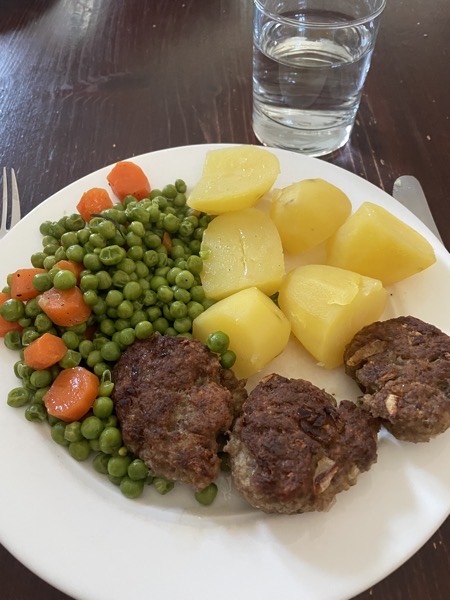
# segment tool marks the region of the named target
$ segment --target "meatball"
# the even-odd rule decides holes
[[[142,459],[155,474],[171,480],[187,483],[197,490],[203,489],[218,476],[220,469],[218,437],[229,429],[235,416],[247,394],[244,381],[238,381],[232,372],[221,367],[218,357],[199,341],[181,337],[154,335],[146,340],[136,342],[125,351],[113,369],[112,377],[115,384],[113,395],[116,413],[121,424],[123,440],[127,448]]]
[[[269,513],[275,512],[287,514],[310,511],[325,511],[333,504],[336,494],[355,484],[359,473],[368,470],[377,459],[377,441],[378,423],[353,403],[345,400],[338,405],[334,398],[308,381],[286,378],[274,373],[261,381],[249,395],[234,425],[225,449],[229,453],[232,477],[237,488],[248,502],[254,507]]]
[[[357,382],[364,394],[360,400],[360,405],[375,417],[379,418],[387,430],[400,440],[416,442],[424,442],[445,431],[450,425],[450,337],[434,326],[411,316],[405,316],[377,322],[370,325],[358,332],[345,350],[344,359],[346,373]]]

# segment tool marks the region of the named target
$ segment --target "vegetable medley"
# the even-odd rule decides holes
[[[77,206],[77,212],[53,222],[41,223],[42,249],[31,256],[31,265],[10,274],[0,296],[0,333],[6,346],[21,353],[13,369],[22,384],[9,392],[7,402],[12,407],[25,407],[25,416],[29,421],[50,423],[52,440],[66,447],[73,458],[82,462],[94,454],[93,466],[120,487],[125,496],[135,498],[143,492],[145,484],[150,483],[163,495],[175,485],[151,474],[143,461],[131,454],[123,444],[119,425],[110,396],[112,392],[111,369],[123,351],[137,339],[144,339],[156,332],[166,335],[191,336],[193,320],[213,302],[205,297],[200,278],[202,260],[199,255],[202,235],[212,217],[186,206],[186,184],[181,179],[160,189],[153,189],[141,168],[133,162],[123,161],[116,164],[106,178],[117,200],[114,204],[107,189],[93,188],[84,193]],[[220,332],[211,338],[212,350],[220,353],[223,367],[231,367],[236,356],[227,348],[227,341]],[[207,505],[214,499],[215,485],[195,495],[198,501]]]

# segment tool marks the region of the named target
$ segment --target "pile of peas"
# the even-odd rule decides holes
[[[65,216],[57,221],[47,221],[41,224],[42,250],[31,255],[32,266],[46,270],[34,276],[33,285],[40,294],[54,287],[63,291],[79,285],[85,302],[93,309],[87,323],[70,327],[56,326],[38,305],[39,296],[26,302],[14,299],[7,300],[0,308],[0,313],[6,320],[18,322],[24,330],[10,332],[3,337],[5,345],[20,352],[21,356],[14,366],[14,371],[22,385],[10,391],[7,402],[12,406],[26,406],[25,415],[30,422],[50,422],[52,440],[68,449],[70,456],[79,461],[87,460],[94,452],[93,467],[105,475],[129,498],[137,498],[143,491],[145,484],[152,484],[161,495],[169,492],[175,484],[150,472],[142,460],[132,455],[123,444],[120,428],[111,397],[114,385],[111,379],[111,369],[124,350],[136,340],[146,339],[156,331],[164,335],[191,336],[193,320],[213,303],[205,295],[200,278],[202,267],[200,248],[203,233],[212,217],[191,210],[186,203],[186,184],[180,179],[160,190],[153,190],[148,199],[138,201],[132,196],[92,217],[87,224],[79,214]],[[47,414],[43,399],[52,382],[63,368],[83,366],[93,371],[100,379],[98,394],[91,411],[80,421],[66,423]],[[52,368],[34,371],[23,361],[23,349],[46,331],[60,336],[67,347],[66,355]],[[228,337],[218,332],[212,335],[208,343],[211,350],[219,354],[222,366],[229,369],[237,358],[228,348]],[[202,505],[212,503],[218,488],[213,483],[195,496]],[[79,281],[71,271],[54,267],[61,260],[74,261],[83,265]],[[9,279],[3,292],[10,292]]]

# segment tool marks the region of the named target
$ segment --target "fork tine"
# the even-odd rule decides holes
[[[12,200],[12,209],[11,220],[10,229],[17,224],[21,218],[20,201],[17,183],[16,177],[14,169],[11,169],[11,178]]]
[[[6,223],[8,208],[8,188],[7,183],[6,168],[3,168],[3,194],[2,213],[2,217],[0,227],[0,235],[4,235],[6,232]]]

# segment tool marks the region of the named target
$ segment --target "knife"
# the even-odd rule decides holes
[[[393,197],[412,212],[417,217],[430,229],[439,240],[443,243],[422,188],[420,182],[413,176],[404,175],[396,179],[393,186]]]

